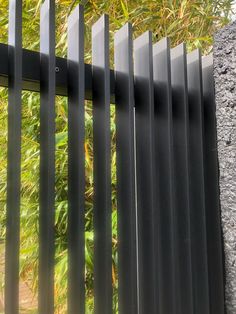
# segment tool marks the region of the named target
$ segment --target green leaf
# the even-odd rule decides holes
[[[68,136],[68,132],[60,132],[62,133],[57,133],[56,136],[56,146],[59,147],[63,146],[67,144]]]

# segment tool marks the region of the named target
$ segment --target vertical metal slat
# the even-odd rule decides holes
[[[203,86],[204,108],[204,138],[205,168],[205,181],[206,215],[207,232],[208,254],[209,289],[210,295],[210,305],[211,313],[218,314],[224,313],[224,279],[223,252],[221,228],[220,206],[219,191],[218,170],[217,147],[216,127],[215,104],[214,86],[213,67],[213,59],[212,54],[202,59],[203,67]]]
[[[55,189],[55,4],[53,0],[45,0],[41,8],[40,25],[40,74],[41,78],[40,87],[40,163],[40,198],[39,237],[39,314],[54,314],[54,241]]]
[[[176,212],[175,218],[176,224],[176,229],[175,233],[177,249],[177,254],[175,260],[177,274],[176,275],[177,280],[176,289],[177,296],[176,313],[183,314],[193,314],[193,303],[192,280],[190,232],[190,210],[189,187],[189,122],[187,79],[187,71],[186,48],[185,43],[171,49],[171,79],[172,91],[173,113],[173,143],[174,165],[175,206]]]
[[[5,314],[19,314],[19,249],[20,227],[20,211],[21,169],[21,103],[22,81],[22,0],[10,0],[9,5],[9,48],[8,52],[9,64],[9,88],[8,111],[8,153],[7,157],[8,161],[7,176],[7,199],[6,244],[5,277]]]
[[[155,156],[158,200],[157,198],[157,208],[155,216],[155,239],[157,243],[156,248],[156,273],[158,285],[159,299],[159,313],[175,313],[176,308],[175,266],[175,255],[174,220],[174,213],[175,209],[173,189],[173,155],[172,112],[170,54],[170,46],[168,38],[165,38],[154,45],[153,50],[154,86],[154,100],[155,122]]]
[[[137,182],[137,204],[138,226],[138,245],[139,303],[139,314],[156,313],[155,304],[155,291],[154,260],[153,241],[154,237],[153,228],[153,222],[155,206],[155,194],[156,192],[154,182],[155,173],[154,166],[154,114],[153,91],[153,74],[152,51],[152,33],[146,32],[134,41],[134,66],[135,88],[135,116],[136,138],[136,160]]]
[[[92,64],[93,86],[93,121],[94,167],[94,230],[95,234],[94,251],[94,278],[95,300],[95,314],[112,314],[112,265],[111,222],[111,171],[110,114],[110,81],[109,58],[109,20],[107,15],[103,15],[92,27]]]
[[[68,268],[68,312],[72,314],[75,313],[85,313],[85,241],[84,237],[85,231],[84,211],[85,207],[85,155],[84,148],[85,126],[85,114],[84,110],[85,92],[84,47],[84,13],[83,6],[78,5],[68,19],[68,25],[68,204],[69,208],[68,215],[68,257],[69,261]]]
[[[191,235],[193,284],[194,304],[194,310],[196,313],[209,314],[209,292],[208,279],[207,256],[206,220],[205,213],[205,196],[204,175],[203,152],[203,105],[202,82],[202,77],[201,58],[199,50],[196,50],[187,55],[188,86],[189,108],[189,121],[190,165],[190,206],[191,213],[190,217],[191,221]]]
[[[119,301],[119,312],[125,314],[137,314],[137,275],[136,236],[135,177],[134,142],[134,98],[133,75],[133,56],[132,33],[132,28],[130,24],[127,24],[115,34],[115,89],[116,111],[116,129],[117,151],[117,195],[118,217],[118,275]]]

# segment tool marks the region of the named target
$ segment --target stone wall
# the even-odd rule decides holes
[[[220,31],[215,35],[214,54],[214,72],[215,80],[216,102],[217,130],[220,177],[220,194],[221,200],[222,222],[224,241],[225,256],[226,276],[226,305],[228,314],[236,314],[236,21]]]

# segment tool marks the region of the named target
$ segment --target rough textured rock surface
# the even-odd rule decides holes
[[[223,29],[215,35],[214,54],[214,69],[216,96],[216,109],[217,121],[218,143],[219,157],[220,179],[220,190],[221,200],[222,222],[225,254],[226,276],[226,301],[227,313],[232,314],[236,314],[236,21]]]

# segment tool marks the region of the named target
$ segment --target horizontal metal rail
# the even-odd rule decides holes
[[[23,49],[22,52],[22,89],[25,90],[37,92],[40,92],[40,52],[32,51],[27,49]],[[56,94],[62,96],[68,96],[68,92],[67,88],[68,84],[68,67],[66,58],[56,57],[56,65],[55,69],[56,73]],[[8,78],[9,74],[8,61],[8,51],[9,45],[0,43],[0,86],[8,87]],[[88,101],[92,99],[92,66],[89,64],[85,64],[85,97]],[[115,84],[114,71],[110,69],[110,81],[111,103],[115,103]]]

